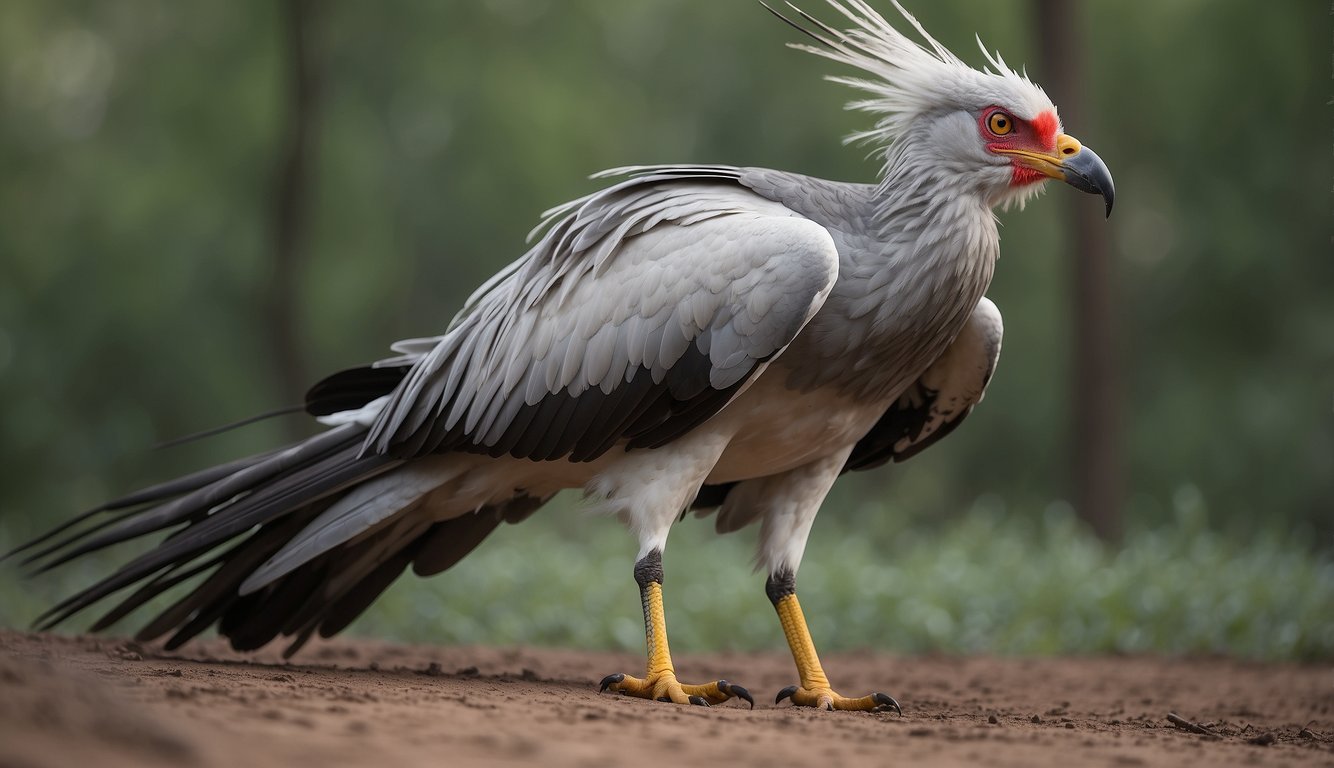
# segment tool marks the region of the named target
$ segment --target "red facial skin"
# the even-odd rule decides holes
[[[999,107],[991,107],[983,111],[979,119],[978,128],[988,150],[1007,149],[1022,149],[1035,152],[1055,153],[1059,122],[1054,112],[1046,111],[1039,114],[1031,121],[1026,121]],[[1012,188],[1048,180],[1048,176],[1039,171],[1020,165],[1017,158],[1012,163]],[[1013,127],[1006,135],[997,135],[989,127],[991,116],[999,111],[1009,117]]]

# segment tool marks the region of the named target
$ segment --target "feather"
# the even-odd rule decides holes
[[[866,72],[870,78],[839,76],[827,78],[832,81],[868,93],[870,97],[849,103],[849,109],[868,112],[876,117],[875,127],[848,136],[848,142],[868,142],[879,148],[886,162],[881,175],[889,181],[889,171],[902,147],[902,139],[919,116],[991,104],[1006,104],[1027,120],[1053,107],[1045,93],[1025,76],[1007,67],[1002,60],[979,45],[994,71],[973,70],[932,36],[897,0],[892,0],[896,10],[927,45],[918,44],[897,30],[863,0],[826,0],[828,5],[853,24],[847,32],[837,30],[788,2],[802,21],[793,20],[765,4],[770,12],[805,35],[814,44],[798,43],[790,46]]]
[[[363,482],[332,504],[286,544],[283,548],[252,573],[240,587],[242,595],[253,592],[326,552],[339,546],[388,519],[452,478],[447,474],[440,472],[437,467],[411,465]]]
[[[661,167],[636,168],[608,188],[548,211],[542,235],[523,258],[471,299],[467,316],[410,370],[372,425],[365,445],[400,458],[459,449],[548,461],[559,459],[578,449],[581,460],[590,460],[593,446],[605,450],[631,435],[594,431],[631,425],[643,431],[646,414],[657,422],[688,411],[690,425],[699,425],[730,399],[705,390],[710,387],[735,392],[759,359],[767,359],[787,344],[826,294],[835,268],[829,232],[794,217],[789,208],[749,193],[741,179],[748,171],[723,166]],[[736,335],[710,376],[699,377],[692,361],[688,387],[670,372],[701,337],[717,328],[718,317],[781,316],[778,334]],[[771,294],[798,297],[790,302],[763,298],[757,307],[734,306],[756,280]],[[655,390],[612,398],[642,367]],[[791,271],[765,267],[788,249],[812,249]],[[597,412],[609,403],[636,410],[605,417]],[[718,248],[726,242],[731,256],[720,258]],[[686,392],[693,402],[672,402]],[[444,414],[445,429],[432,414]],[[738,239],[736,231],[755,233]],[[794,222],[771,227],[770,221]]]
[[[963,329],[942,355],[894,402],[866,435],[856,444],[844,468],[843,472],[870,469],[891,462],[906,461],[945,437],[958,427],[984,395],[999,358],[1002,329],[1001,314],[990,300],[983,298],[974,309]]]
[[[81,523],[101,513],[120,510],[172,498],[212,484],[242,469],[248,468],[274,455],[276,450],[219,465],[150,487],[107,503],[79,515],[36,538],[0,556],[0,563],[10,557],[32,549],[55,538]],[[35,562],[57,550],[94,532],[117,522],[123,518],[113,518],[80,532],[76,532],[52,546],[34,553],[24,560],[25,564]]]

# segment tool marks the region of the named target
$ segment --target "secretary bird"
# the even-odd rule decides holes
[[[874,144],[883,162],[876,184],[839,183],[775,170],[717,165],[641,166],[606,171],[606,188],[546,212],[529,251],[478,288],[442,335],[393,344],[395,356],[326,378],[309,390],[304,408],[329,429],[293,445],[197,472],[105,504],[19,549],[42,571],[119,542],[166,530],[171,535],[105,578],[51,608],[37,620],[48,628],[114,593],[137,586],[92,627],[100,630],[178,584],[193,585],[137,633],[175,648],[213,625],[239,651],[259,648],[282,634],[292,653],[317,632],[327,637],[345,628],[407,568],[424,577],[451,568],[500,524],[522,522],[561,489],[580,488],[627,524],[640,545],[633,570],[643,600],[648,662],[644,678],[614,673],[600,689],[680,704],[715,704],[752,695],[726,680],[691,685],[678,681],[668,647],[661,587],[668,531],[685,512],[714,513],[720,534],[760,523],[758,560],[800,678],[777,695],[799,705],[848,710],[901,709],[883,692],[852,699],[836,693],[822,670],[796,596],[796,576],[812,522],[839,475],[908,459],[955,430],[981,399],[998,359],[1003,323],[986,293],[999,254],[995,208],[1023,204],[1050,178],[1103,197],[1110,215],[1115,188],[1104,162],[1064,131],[1055,107],[1041,89],[983,48],[987,69],[969,69],[896,2],[892,4],[922,43],[903,35],[863,0],[825,0],[849,28],[842,31],[797,8],[770,12],[807,36],[797,47],[862,72],[830,79],[865,93],[851,107],[874,115],[874,126],[852,138]]]

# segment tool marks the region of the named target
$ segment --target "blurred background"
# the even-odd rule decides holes
[[[303,417],[279,419],[182,447],[154,451],[156,443],[295,402],[321,374],[380,358],[394,339],[439,333],[473,287],[524,250],[523,237],[544,209],[596,188],[585,176],[604,167],[669,162],[763,165],[851,181],[871,181],[879,164],[839,139],[867,122],[841,106],[852,94],[819,78],[840,72],[827,62],[783,47],[797,35],[752,2],[533,0],[419,3],[10,0],[0,5],[0,508],[0,551],[120,492],[310,432]],[[928,30],[970,63],[980,64],[974,33],[1049,89],[1071,133],[1099,152],[1117,178],[1117,212],[1103,223],[1100,202],[1062,187],[1002,219],[1003,256],[990,294],[1006,316],[1005,352],[986,401],[954,436],[910,463],[843,479],[824,507],[801,572],[805,606],[821,648],[1004,653],[1209,652],[1275,659],[1334,657],[1334,140],[1331,18],[1326,4],[1207,0],[1147,3],[1008,1],[911,3]],[[637,649],[643,645],[629,536],[616,521],[587,517],[573,496],[494,536],[456,570],[428,581],[405,577],[351,631],[435,643],[530,643]],[[677,650],[782,648],[781,635],[750,563],[755,531],[715,538],[708,519],[679,524],[666,555],[668,607]],[[126,557],[125,548],[29,582],[12,562],[0,565],[0,626],[24,627],[46,604]],[[808,11],[837,20],[818,0],[804,0]]]

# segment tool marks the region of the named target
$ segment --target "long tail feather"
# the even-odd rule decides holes
[[[262,488],[273,479],[290,480],[300,469],[358,443],[362,432],[354,425],[345,425],[261,459],[159,506],[118,520],[107,530],[58,557],[43,563],[38,569],[38,573],[49,570],[79,556],[186,521],[207,515],[210,510],[244,493]],[[94,528],[68,537],[26,560],[25,564],[72,545],[99,529]]]
[[[434,573],[454,565],[502,522],[523,520],[546,500],[524,497],[436,523],[414,514],[422,498],[450,476],[449,470],[402,469],[403,459],[363,452],[367,427],[349,422],[289,447],[240,459],[147,488],[105,504],[15,550],[40,573],[115,544],[165,532],[165,538],[109,575],[60,601],[34,620],[38,629],[49,629],[114,594],[129,589],[91,625],[94,631],[105,629],[159,598],[175,597],[135,635],[141,642],[166,638],[165,648],[176,648],[215,625],[237,650],[255,649],[283,635],[292,639],[285,652],[288,656],[317,634],[328,637],[346,627],[411,566],[420,573]]]
[[[152,486],[106,503],[77,515],[36,538],[0,555],[0,562],[48,542],[84,522],[102,513],[113,512],[175,497],[208,485],[272,456],[277,451],[271,451],[219,465]],[[114,518],[67,538],[66,543],[77,540],[118,520]],[[61,548],[63,544],[49,547],[28,557],[24,562],[33,562]]]

